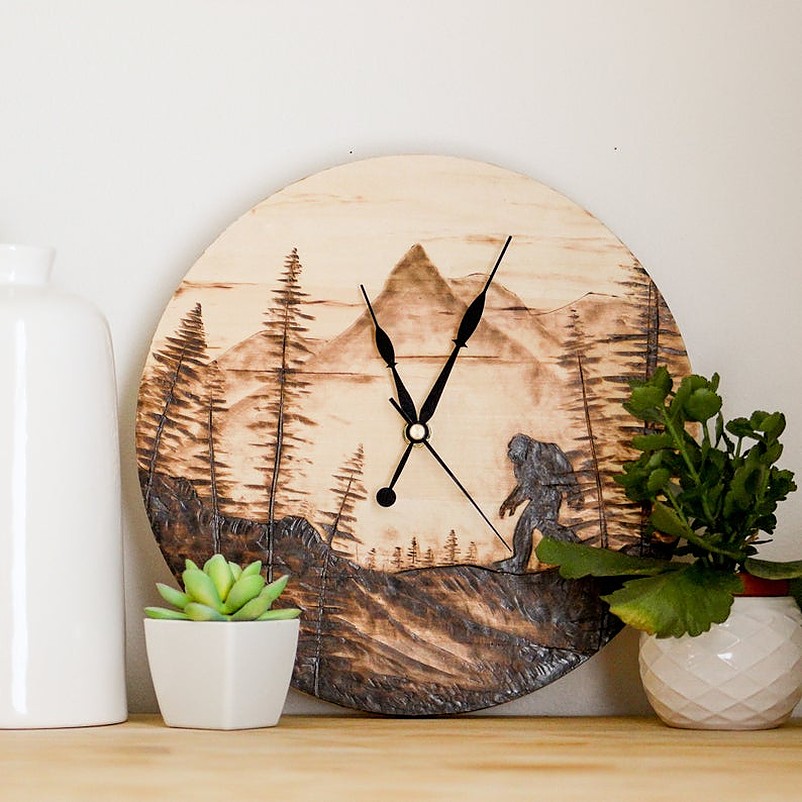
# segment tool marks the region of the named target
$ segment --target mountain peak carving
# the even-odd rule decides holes
[[[388,276],[381,294],[388,292],[393,293],[415,291],[430,294],[450,293],[449,285],[429,258],[423,247],[419,243],[412,246],[394,267]]]
[[[414,244],[388,274],[381,292],[370,300],[379,325],[391,337],[398,361],[435,359],[439,363],[451,350],[459,323],[469,303],[458,290],[455,282],[445,279],[420,244]],[[359,318],[348,328],[325,345],[307,365],[310,372],[354,372],[382,375],[387,370],[376,353],[374,327],[369,311],[365,308]],[[533,355],[498,327],[483,318],[470,340],[464,356],[525,362]]]

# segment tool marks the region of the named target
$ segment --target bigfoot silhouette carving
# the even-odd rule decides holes
[[[533,548],[533,534],[536,529],[543,535],[561,540],[578,542],[578,538],[572,529],[559,523],[558,519],[563,497],[567,497],[569,506],[576,509],[582,506],[582,496],[573,468],[565,454],[556,444],[540,442],[524,434],[518,433],[509,441],[507,454],[513,466],[516,485],[500,507],[499,514],[502,518],[508,513],[511,517],[522,503],[528,502],[516,524],[513,537],[513,556],[499,563],[500,569],[520,574],[526,570]]]

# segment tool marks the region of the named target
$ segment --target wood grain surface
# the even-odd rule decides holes
[[[277,728],[227,732],[170,729],[156,716],[135,716],[123,725],[86,729],[0,732],[0,800],[11,802],[185,800],[249,799],[372,802],[435,800],[598,800],[602,802],[749,800],[788,802],[802,797],[802,722],[795,721],[779,729],[756,732],[701,732],[670,729],[652,718],[548,718],[472,717],[421,719],[284,716]]]

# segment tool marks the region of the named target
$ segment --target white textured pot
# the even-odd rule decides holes
[[[146,648],[153,682],[161,713],[168,726],[204,729],[243,729],[275,726],[279,721],[289,688],[297,647],[299,628],[299,619],[256,622],[203,622],[145,619]]]
[[[661,639],[641,633],[639,656],[641,678],[649,701],[657,715],[669,726],[697,729],[746,730],[774,728],[785,722],[802,696],[802,613],[792,597],[736,597],[729,618],[700,636]]]

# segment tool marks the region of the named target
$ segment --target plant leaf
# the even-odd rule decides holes
[[[145,614],[150,618],[166,620],[190,620],[188,615],[178,610],[173,610],[156,606],[144,607]]]
[[[222,611],[230,614],[237,611],[254,598],[258,597],[265,585],[265,581],[261,574],[248,573],[244,570],[240,577],[232,587]]]
[[[302,611],[297,608],[280,608],[266,611],[256,620],[260,621],[281,620],[287,620],[297,618],[301,615]]]
[[[679,537],[688,539],[689,534],[692,539],[695,533],[682,521],[674,510],[661,502],[655,502],[653,505],[650,520],[655,529],[667,535],[674,537]]]
[[[197,602],[191,602],[185,607],[185,612],[189,619],[196,621],[225,621],[229,620],[227,616],[222,614],[215,609],[207,605]]]
[[[623,406],[634,416],[645,421],[660,421],[666,394],[660,387],[644,384],[633,388],[630,398]]]
[[[629,580],[622,588],[602,598],[610,604],[610,610],[625,623],[659,637],[679,637],[685,634],[695,636],[707,631],[713,623],[721,623],[728,617],[734,594],[740,591],[742,586],[739,578],[733,573],[706,567],[700,563],[684,564],[680,569],[655,576]]]
[[[191,601],[190,597],[185,593],[163,583],[157,582],[156,585],[158,591],[162,598],[168,603],[179,609],[183,609],[187,603]]]
[[[689,421],[704,422],[715,416],[720,410],[722,406],[722,400],[720,396],[705,386],[694,390],[685,401],[684,410]]]
[[[196,568],[188,568],[182,573],[182,578],[186,594],[191,598],[193,602],[197,602],[222,612],[223,605],[213,580],[201,570]]]
[[[766,579],[794,579],[802,577],[802,560],[781,562],[764,560],[756,558],[747,558],[744,562],[743,566],[746,571],[756,577]]]
[[[658,559],[634,556],[610,550],[574,543],[568,543],[544,537],[536,548],[536,555],[541,562],[559,565],[561,577],[572,579],[590,576],[602,577],[615,576],[652,576],[663,572],[677,570],[680,566]]]
[[[222,554],[216,553],[203,565],[203,572],[207,574],[213,581],[219,597],[224,603],[235,580],[232,570],[228,562]]]
[[[261,560],[256,560],[243,568],[241,572],[241,576],[246,576],[257,575],[261,572],[262,564]]]
[[[666,396],[671,392],[673,385],[673,380],[666,366],[662,365],[656,368],[656,369],[648,380],[649,383],[660,388],[664,396]]]
[[[754,435],[754,430],[747,418],[743,417],[737,417],[726,423],[726,431],[739,438],[749,437]]]
[[[650,452],[666,448],[671,448],[675,445],[673,438],[669,433],[663,432],[653,433],[643,435],[637,435],[632,438],[632,446],[639,451]]]
[[[236,611],[232,611],[232,620],[238,621],[245,620],[256,620],[267,611],[269,610],[273,602],[280,594],[289,576],[285,575],[286,579],[283,579],[283,584],[276,593],[276,588],[273,587],[276,583],[264,586],[259,594],[245,603]]]
[[[649,476],[647,482],[647,490],[652,494],[657,494],[659,491],[664,489],[671,479],[671,472],[666,468],[661,467],[654,470]]]

